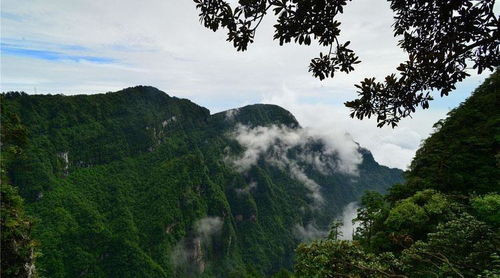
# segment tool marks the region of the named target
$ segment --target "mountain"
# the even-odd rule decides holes
[[[332,136],[302,128],[292,114],[279,106],[258,104],[214,114],[188,100],[172,97],[153,87],[140,86],[106,94],[69,96],[57,95],[32,95],[16,92],[2,94],[2,179],[15,186],[25,202],[26,213],[34,218],[32,236],[39,245],[39,255],[36,262],[38,273],[45,277],[260,277],[292,266],[295,248],[301,241],[324,235],[330,222],[338,217],[346,205],[357,200],[365,190],[385,191],[390,185],[402,181],[402,171],[379,165],[368,151],[359,146],[346,135]]]
[[[500,151],[499,147],[500,139],[500,118],[499,114],[500,100],[500,73],[498,69],[479,87],[473,93],[469,98],[458,107],[449,112],[447,117],[437,122],[434,126],[435,132],[423,142],[422,146],[417,152],[410,166],[406,188],[410,194],[418,190],[429,188],[437,189],[444,192],[453,192],[461,194],[484,194],[490,192],[500,193]]]
[[[405,175],[405,182],[391,186],[387,195],[371,192],[364,195],[358,213],[359,226],[351,242],[328,238],[301,245],[296,251],[295,277],[401,277],[416,278],[439,277],[500,277],[500,147],[500,105],[498,96],[500,92],[500,72],[498,68],[468,99],[450,112],[446,118],[436,123],[434,133],[422,143]]]

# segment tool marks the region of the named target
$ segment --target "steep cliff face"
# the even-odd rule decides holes
[[[401,171],[378,165],[368,151],[361,148],[349,138],[337,138],[302,128],[290,112],[273,105],[252,105],[211,115],[208,110],[189,101],[172,97],[154,88],[140,86],[113,93],[88,96],[31,96],[19,93],[2,94],[2,111],[17,114],[29,133],[29,141],[23,154],[12,158],[6,173],[27,201],[27,211],[39,219],[33,235],[40,242],[42,255],[38,261],[38,269],[46,277],[181,277],[202,275],[206,277],[240,277],[273,273],[292,264],[294,247],[301,241],[322,234],[345,205],[357,199],[364,190],[384,191],[388,186],[401,181]]]

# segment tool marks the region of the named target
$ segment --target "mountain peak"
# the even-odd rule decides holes
[[[130,87],[114,92],[109,92],[106,94],[119,94],[123,95],[124,94],[132,96],[134,95],[141,96],[146,96],[165,97],[170,97],[168,94],[163,91],[162,91],[157,88],[152,86],[138,85],[136,86]]]
[[[234,277],[245,277],[247,266],[257,266],[255,272],[262,276],[292,265],[295,246],[307,237],[295,230],[325,229],[349,202],[357,200],[363,189],[382,190],[392,183],[401,181],[401,171],[387,169],[367,159],[361,162],[359,176],[336,174],[337,156],[320,148],[303,148],[295,143],[271,148],[277,140],[264,140],[265,146],[247,146],[229,131],[239,123],[250,127],[275,125],[286,126],[285,132],[300,134],[298,122],[290,112],[276,105],[255,104],[210,115],[209,110],[187,100],[169,96],[156,88],[148,86],[136,86],[112,93],[78,96],[13,94],[9,99],[2,99],[2,120],[13,120],[1,128],[25,129],[29,137],[22,156],[9,155],[5,172],[25,199],[29,210],[42,224],[37,226],[36,240],[41,242],[40,252],[44,254],[37,267],[55,277],[72,277],[95,273],[105,276],[158,277],[193,277],[206,268],[204,277],[223,277],[235,269]],[[71,231],[63,228],[69,219],[73,221]],[[20,117],[4,117],[6,111]],[[6,145],[5,150],[16,149],[11,146]],[[273,155],[284,156],[278,161]]]
[[[291,112],[277,105],[271,104],[255,104],[228,110],[217,113],[211,116],[216,121],[223,121],[233,123],[239,123],[251,126],[263,126],[275,124],[278,125],[284,125],[293,128],[299,127],[300,126],[298,122]]]

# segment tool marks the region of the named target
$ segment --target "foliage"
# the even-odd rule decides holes
[[[31,235],[33,220],[25,214],[23,199],[19,196],[17,188],[10,185],[7,171],[18,158],[24,155],[24,147],[28,142],[26,129],[21,123],[19,118],[16,114],[5,111],[2,106],[1,142],[0,169],[0,178],[1,182],[0,189],[1,193],[0,200],[1,206],[0,210],[1,220],[1,276],[8,277],[36,277],[36,272],[34,264],[37,254],[35,250],[36,244]]]
[[[415,277],[428,277],[430,273],[438,277],[472,277],[485,270],[492,270],[492,256],[497,256],[500,237],[494,234],[492,230],[484,223],[467,214],[463,214],[447,222],[438,224],[435,232],[429,233],[427,241],[418,241],[402,253],[403,269],[404,273],[411,273]]]
[[[0,188],[1,192],[1,258],[1,276],[6,277],[18,277],[20,278],[35,277],[36,275],[34,264],[36,255],[34,250],[36,243],[31,239],[32,220],[25,215],[22,198],[18,194],[16,189],[3,181]]]
[[[360,225],[351,243],[329,239],[298,247],[296,267],[299,277],[455,277],[497,277],[500,273],[499,254],[500,246],[499,219],[500,201],[498,193],[498,165],[496,161],[499,134],[498,123],[500,119],[497,109],[492,109],[499,91],[499,76],[498,72],[491,77],[464,103],[449,114],[448,118],[439,122],[437,131],[422,144],[412,163],[405,183],[394,185],[386,196],[372,192],[365,193],[356,220]],[[471,123],[469,116],[474,118]]]
[[[297,249],[297,262],[294,267],[297,277],[311,277],[315,278],[330,277],[388,277],[392,272],[389,265],[385,263],[385,259],[365,252],[361,246],[355,242],[340,240],[325,239],[327,240],[318,240],[308,245],[301,244]]]
[[[446,193],[467,194],[471,193],[482,194],[493,192],[499,193],[500,187],[500,173],[497,162],[498,146],[500,130],[500,116],[498,112],[499,102],[498,94],[500,90],[500,71],[497,71],[484,81],[465,102],[449,113],[447,118],[435,123],[435,133],[425,140],[415,156],[410,166],[410,170],[406,176],[406,190],[404,198],[417,191],[429,188],[435,189]]]
[[[39,242],[42,255],[37,259],[37,268],[44,277],[256,277],[269,276],[293,265],[294,247],[301,241],[292,233],[295,225],[316,220],[318,226],[325,229],[346,204],[360,197],[365,189],[383,191],[391,184],[402,180],[401,171],[378,165],[368,151],[360,149],[364,158],[356,180],[345,174],[324,174],[312,170],[307,174],[322,184],[322,192],[327,201],[321,210],[311,208],[308,190],[285,170],[262,161],[245,173],[239,173],[224,161],[227,151],[242,152],[242,148],[227,135],[240,123],[250,126],[278,124],[297,129],[299,125],[291,113],[275,105],[253,105],[240,108],[231,120],[226,112],[210,115],[208,110],[187,100],[171,97],[155,88],[139,86],[112,93],[86,96],[34,95],[13,92],[0,95],[3,119],[9,112],[19,119],[16,125],[25,130],[28,140],[22,155],[6,156],[5,172],[25,200],[27,213],[39,219],[33,230],[33,237]],[[220,225],[200,232],[200,220],[211,219]]]
[[[450,212],[452,205],[443,194],[440,193],[433,190],[424,190],[416,193],[412,196],[393,205],[384,223],[389,231],[393,231],[405,235],[409,235],[413,238],[419,238],[429,232],[428,228],[433,226],[432,224],[446,218]]]
[[[373,78],[366,78],[357,86],[359,98],[353,101],[346,102],[346,106],[352,109],[351,117],[364,118],[376,115],[379,127],[386,124],[396,126],[400,119],[409,116],[419,106],[426,109],[432,99],[431,92],[438,90],[443,97],[455,89],[455,84],[465,79],[470,74],[466,72],[467,64],[472,64],[479,74],[486,69],[492,70],[500,65],[499,30],[499,21],[493,10],[495,1],[488,0],[424,1],[389,0],[390,6],[394,13],[394,35],[400,38],[399,45],[408,55],[408,59],[397,68],[398,74],[388,75],[383,82],[378,82]],[[224,27],[228,31],[227,40],[231,42],[238,51],[245,51],[250,43],[254,41],[256,30],[268,12],[272,11],[277,18],[274,37],[281,45],[292,42],[309,45],[314,41],[330,50],[326,54],[320,53],[319,57],[311,60],[309,70],[316,77],[322,80],[339,72],[349,73],[354,70],[354,65],[360,62],[357,56],[349,46],[350,42],[339,42],[341,30],[337,18],[343,11],[349,0],[313,0],[309,1],[289,0],[276,1],[270,0],[245,1],[240,0],[236,6],[232,6],[226,0],[195,0],[202,25],[214,31]]]
[[[272,276],[271,278],[292,278],[294,277],[293,274],[285,269],[283,269],[281,270]]]
[[[495,193],[487,194],[486,195],[474,198],[471,200],[472,206],[478,218],[487,223],[495,227],[500,227],[500,195]]]
[[[329,231],[327,238],[330,239],[335,240],[340,239],[340,238],[343,234],[341,230],[340,229],[342,226],[342,222],[339,220],[335,220],[330,224]]]

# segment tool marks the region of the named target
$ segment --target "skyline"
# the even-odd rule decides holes
[[[383,1],[380,5],[369,4],[369,0],[350,2],[341,18],[342,38],[350,41],[362,61],[350,75],[338,74],[333,79],[318,81],[307,70],[309,60],[325,49],[317,46],[306,47],[293,44],[281,46],[273,39],[272,17],[266,18],[258,29],[254,44],[250,45],[247,52],[237,52],[226,40],[224,32],[212,32],[201,25],[193,1],[151,1],[146,5],[133,1],[105,1],[97,3],[82,1],[7,1],[1,2],[1,80],[2,91],[23,91],[33,93],[91,94],[118,90],[135,85],[148,85],[156,87],[170,95],[189,99],[209,109],[213,113],[254,103],[271,103],[280,105],[292,112],[303,126],[318,129],[333,129],[351,134],[354,139],[372,152],[379,163],[404,169],[420,144],[432,131],[432,125],[465,99],[490,74],[473,75],[460,84],[449,96],[432,101],[429,110],[415,112],[413,119],[404,119],[398,128],[377,128],[374,120],[362,121],[350,119],[342,103],[355,98],[355,84],[364,78],[374,76],[379,79],[395,71],[396,65],[404,60],[405,56],[391,32],[392,15],[387,2]]]

